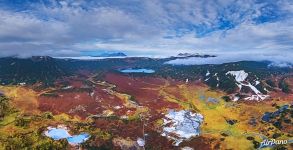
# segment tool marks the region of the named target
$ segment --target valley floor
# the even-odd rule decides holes
[[[145,76],[140,77],[116,73],[107,73],[101,78],[92,74],[81,77],[75,76],[57,81],[53,87],[40,89],[36,86],[1,86],[0,90],[3,94],[2,98],[9,98],[9,111],[0,119],[0,149],[20,149],[24,148],[33,149],[73,149],[77,147],[85,149],[150,149],[154,150],[165,149],[198,149],[202,150],[217,149],[226,149],[243,150],[260,148],[265,149],[292,149],[292,143],[270,147],[265,147],[261,144],[265,139],[292,140],[293,133],[292,118],[293,105],[291,100],[292,95],[276,95],[271,99],[258,102],[254,101],[224,101],[225,93],[218,90],[212,90],[200,81],[185,82],[157,77]],[[203,115],[203,121],[199,123],[199,135],[188,138],[183,138],[178,135],[163,136],[164,128],[171,127],[176,124],[164,123],[168,118],[166,117],[170,110],[178,112],[182,110]],[[63,125],[70,129],[70,134],[77,134],[83,132],[89,133],[91,137],[85,142],[80,145],[69,145],[66,139],[55,141],[43,134],[49,126],[55,127],[59,125]],[[263,118],[265,113],[272,113],[276,112],[285,105],[289,106],[266,122]],[[175,140],[182,139],[176,146]]]

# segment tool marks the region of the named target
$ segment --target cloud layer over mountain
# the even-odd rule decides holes
[[[293,62],[292,57],[293,59],[293,54],[289,53],[278,54],[270,53],[266,54],[257,52],[245,53],[240,53],[242,52],[238,53],[224,53],[220,54],[215,57],[210,57],[204,58],[198,57],[180,58],[166,62],[166,64],[177,65],[192,65],[213,64],[220,64],[232,62],[245,61],[269,61],[271,62],[269,66],[276,67],[291,67],[293,66]]]
[[[256,56],[252,57],[248,54],[257,52],[267,59],[273,58],[277,54],[288,54],[293,52],[293,2],[290,0],[270,0],[266,1],[252,0],[182,0],[178,1],[172,0],[149,0],[145,1],[135,0],[119,0],[115,1],[103,0],[96,1],[92,0],[65,0],[61,1],[53,0],[46,0],[38,2],[28,0],[24,0],[17,3],[7,0],[2,0],[0,3],[0,56],[15,56],[25,57],[33,55],[68,56],[80,56],[82,51],[100,51],[104,50],[115,51],[122,51],[132,55],[174,55],[180,52],[226,54],[243,53],[243,59],[250,59],[254,60]]]

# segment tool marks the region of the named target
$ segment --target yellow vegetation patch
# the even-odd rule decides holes
[[[127,108],[137,108],[137,105],[132,102],[131,101],[131,96],[130,95],[116,92],[113,92],[115,96],[116,96],[123,101],[123,105]]]
[[[189,109],[201,113],[204,117],[204,121],[201,127],[202,136],[208,138],[217,138],[212,144],[213,145],[220,143],[220,149],[254,149],[252,141],[247,140],[247,136],[253,136],[257,141],[261,142],[263,140],[259,137],[268,137],[259,131],[263,130],[266,131],[268,127],[273,127],[268,124],[264,124],[259,122],[254,126],[249,124],[249,120],[253,117],[258,120],[260,120],[264,113],[270,111],[274,111],[274,109],[271,105],[264,102],[256,102],[252,104],[247,104],[239,102],[225,102],[221,97],[225,95],[224,93],[216,91],[211,91],[206,87],[201,86],[191,85],[182,84],[177,87],[177,96],[179,95],[181,99],[172,94],[172,90],[174,93],[174,87],[165,87],[161,89],[160,94],[164,96],[166,100],[177,103],[184,109]],[[229,120],[237,120],[237,121],[233,126],[227,122]],[[217,101],[215,102],[208,102],[209,97]],[[272,133],[268,132],[264,133],[271,135],[276,132],[276,127]],[[221,134],[226,133],[226,138]],[[218,139],[225,138],[225,140],[221,141]]]
[[[0,91],[3,91],[6,96],[10,98],[11,98],[11,102],[12,106],[18,109],[24,113],[29,114],[37,114],[41,111],[38,110],[38,106],[37,93],[36,94],[33,90],[22,87],[12,86],[0,86]]]

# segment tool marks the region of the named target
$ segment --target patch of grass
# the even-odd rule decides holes
[[[14,122],[16,118],[19,114],[20,113],[16,112],[5,116],[4,117],[2,121],[0,121],[0,127],[3,126],[5,126]]]

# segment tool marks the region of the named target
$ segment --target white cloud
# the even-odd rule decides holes
[[[292,61],[293,54],[289,54],[269,53],[267,54],[255,52],[245,53],[240,53],[242,52],[238,53],[230,53],[220,54],[216,56],[218,57],[206,57],[208,58],[193,57],[187,58],[177,59],[166,62],[166,64],[177,65],[193,65],[212,64],[220,64],[232,62],[245,61],[271,61],[273,62],[269,65],[271,66],[284,67],[288,67],[292,65],[293,63],[293,59]]]
[[[293,47],[293,35],[292,2],[285,0],[281,0],[274,3],[265,2],[257,3],[253,0],[242,1],[222,0],[207,1],[205,0],[186,0],[178,1],[166,0],[130,1],[118,0],[114,2],[105,0],[97,1],[75,1],[69,0],[60,2],[52,0],[51,5],[39,4],[31,4],[27,11],[16,11],[0,8],[0,56],[6,56],[13,55],[28,56],[32,55],[73,56],[79,55],[79,51],[90,50],[107,50],[124,51],[129,54],[138,55],[175,55],[180,52],[196,52],[217,54],[226,53],[237,53],[241,52],[245,53],[256,52],[260,54],[270,54],[289,53]],[[262,15],[268,6],[272,7],[279,11],[285,13],[284,18],[263,23],[256,23],[254,20]],[[230,29],[220,28],[223,19],[235,26]]]

